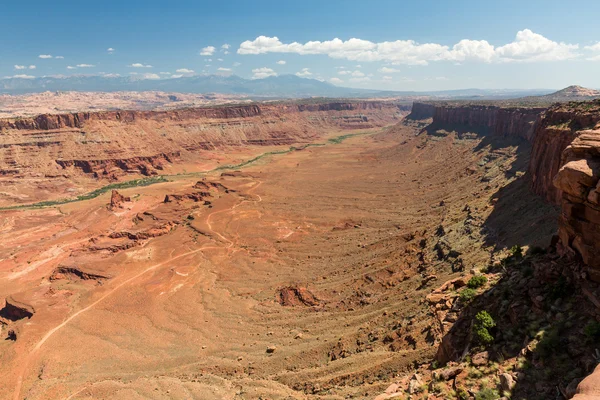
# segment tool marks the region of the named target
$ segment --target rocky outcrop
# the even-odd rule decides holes
[[[122,203],[131,201],[130,197],[127,197],[122,195],[116,190],[112,190],[110,202],[109,207],[112,211],[118,208],[122,208]]]
[[[8,320],[15,321],[26,318],[30,318],[34,315],[35,311],[33,307],[18,300],[11,296],[8,296],[5,301],[5,305],[0,311],[0,317],[4,318]]]
[[[600,121],[599,103],[595,103],[586,103],[591,106],[583,106],[579,108],[574,104],[570,106],[558,106],[550,108],[537,126],[535,134],[528,172],[530,177],[532,190],[537,194],[543,197],[548,201],[557,205],[561,203],[561,191],[553,185],[554,178],[563,164],[562,153],[585,129],[594,128]]]
[[[564,150],[561,160],[562,165],[554,179],[554,185],[561,193],[561,216],[559,222],[559,240],[557,247],[559,253],[566,255],[573,253],[577,254],[587,266],[589,276],[593,281],[600,282],[600,130],[594,131],[582,131],[576,139]]]
[[[73,168],[80,170],[84,173],[93,175],[96,178],[105,177],[114,178],[123,172],[130,173],[138,173],[147,176],[156,175],[158,170],[162,170],[165,164],[171,163],[180,156],[180,152],[173,152],[171,153],[163,153],[155,155],[138,157],[114,159],[78,160],[55,160],[56,163],[64,169]]]

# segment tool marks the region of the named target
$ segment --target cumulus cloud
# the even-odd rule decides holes
[[[76,67],[72,66],[68,65],[70,66],[65,67],[70,70],[76,69]]]
[[[349,79],[352,82],[366,82],[372,80],[368,77],[353,77]]]
[[[226,72],[230,72],[233,70],[230,68],[219,67],[218,70],[219,71]]]
[[[280,60],[276,62],[278,65],[285,65],[286,63],[286,61],[284,60]]]
[[[171,75],[171,73],[169,72],[159,72],[160,75]]]
[[[220,62],[225,61],[221,58],[218,58],[217,61]]]
[[[183,77],[183,75],[179,74],[175,74],[170,77],[175,79]]]
[[[312,74],[309,69],[310,68],[303,68],[301,71],[296,73],[295,75],[299,77],[308,77],[312,75]]]
[[[115,49],[111,47],[110,46],[107,50],[108,54],[110,54],[114,53]]]
[[[50,59],[54,57],[52,55],[42,54],[38,56],[38,58],[45,59]]]
[[[58,59],[64,59],[64,57],[62,56],[56,56],[53,58]]]
[[[344,81],[342,79],[335,77],[333,77],[329,79],[330,82],[334,84],[342,84]]]
[[[230,44],[226,44],[228,43],[224,44],[221,46],[221,49],[228,50],[230,48]]]
[[[216,50],[217,49],[213,46],[208,46],[206,47],[205,47],[201,50],[200,55],[207,56],[212,56]]]
[[[252,79],[263,79],[272,76],[277,76],[277,74],[273,69],[265,67],[254,69],[252,71],[253,74]]]
[[[36,66],[34,65],[24,66],[26,65],[14,65],[14,68],[15,70],[36,69]]]
[[[382,73],[399,73],[400,71],[399,69],[387,67],[383,67],[378,70],[378,71]]]
[[[233,67],[237,67],[241,65],[242,64],[238,62],[234,62],[232,65]]]
[[[135,63],[128,65],[128,67],[135,68],[152,68],[152,65],[147,65],[140,63]]]
[[[196,71],[190,69],[184,68],[180,68],[182,69],[177,69],[176,72],[182,74],[192,74]]]
[[[391,81],[393,78],[390,76],[384,76],[381,78],[385,81]]]
[[[297,42],[283,43],[276,37],[260,36],[253,40],[244,41],[237,50],[238,54],[294,53],[301,55],[326,55],[332,58],[356,61],[383,61],[390,62],[396,65],[426,65],[431,62],[442,61],[460,62],[465,61],[476,61],[489,63],[496,62],[514,62],[559,61],[578,57],[578,45],[553,41],[528,29],[517,32],[514,42],[496,47],[484,40],[463,39],[451,47],[435,43],[426,43],[420,44],[413,40],[402,40],[381,42],[377,43],[356,38],[345,41],[337,38],[326,41],[310,41],[302,44]]]
[[[77,64],[77,67],[82,68],[91,68],[95,67],[95,65],[87,64]]]

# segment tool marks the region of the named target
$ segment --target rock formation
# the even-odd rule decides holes
[[[122,195],[116,190],[112,190],[109,208],[112,210],[114,210],[118,208],[122,208],[122,203],[131,201],[130,197],[127,197]]]

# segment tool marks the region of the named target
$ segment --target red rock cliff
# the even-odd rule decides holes
[[[478,105],[436,105],[434,109],[433,118],[433,124],[445,126],[457,126],[469,128],[476,130],[484,129],[493,134],[503,136],[514,136],[523,138],[531,142],[533,138],[537,121],[546,108],[529,108],[506,107]]]

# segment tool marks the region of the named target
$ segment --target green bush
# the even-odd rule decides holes
[[[469,280],[467,284],[468,288],[475,289],[476,289],[483,286],[487,283],[488,280],[486,276],[482,275],[478,275],[474,276]]]
[[[500,398],[500,397],[499,393],[495,390],[490,388],[485,388],[481,390],[475,395],[475,400],[496,400]]]
[[[479,311],[475,317],[474,329],[474,333],[476,341],[481,344],[484,345],[490,344],[494,341],[494,337],[490,334],[489,330],[497,325],[491,316],[487,311]]]
[[[460,292],[459,297],[461,301],[465,302],[469,302],[477,295],[477,291],[475,289],[469,288],[465,288]]]

